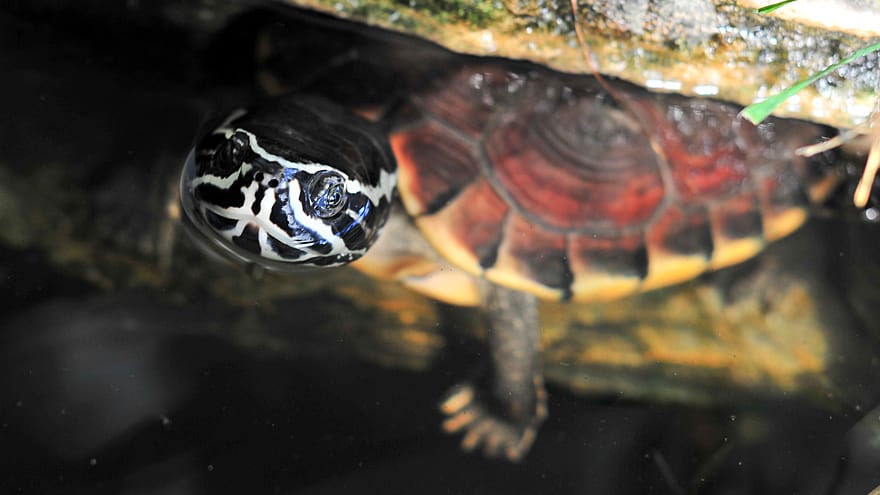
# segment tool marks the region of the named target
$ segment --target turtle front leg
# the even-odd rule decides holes
[[[467,383],[454,387],[441,405],[441,411],[448,416],[443,425],[445,431],[449,433],[465,432],[461,445],[465,451],[471,451],[481,446],[489,457],[503,456],[512,461],[518,461],[528,452],[547,413],[546,396],[541,369],[540,342],[540,331],[537,300],[533,295],[492,285],[485,291],[484,310],[488,320],[490,345],[493,365],[493,373],[490,392],[486,393]]]

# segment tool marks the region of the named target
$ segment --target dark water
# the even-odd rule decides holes
[[[210,277],[219,268],[187,271],[202,264],[191,252],[164,251],[162,212],[182,159],[203,120],[216,104],[251,92],[253,68],[234,31],[218,42],[219,18],[202,17],[178,3],[108,7],[84,3],[78,9],[50,2],[15,5],[0,14],[0,218],[5,226],[0,241],[0,493],[214,494],[219,493],[742,493],[866,494],[880,483],[880,387],[876,319],[876,232],[855,222],[825,219],[807,229],[808,239],[824,239],[829,266],[805,265],[802,270],[821,273],[848,324],[835,329],[849,345],[835,355],[835,379],[846,398],[822,400],[761,394],[714,402],[632,400],[613,393],[583,397],[551,384],[550,418],[528,458],[517,466],[460,452],[457,438],[441,435],[437,399],[480,355],[469,340],[455,340],[424,370],[380,365],[313,331],[323,320],[261,311],[259,296],[238,295],[238,307],[221,298],[223,279]],[[242,337],[241,328],[260,336],[263,325],[278,328],[284,345]],[[289,308],[313,307],[317,315],[327,300],[317,297]],[[157,277],[170,256],[175,276]],[[717,395],[728,394],[725,382],[717,383]]]

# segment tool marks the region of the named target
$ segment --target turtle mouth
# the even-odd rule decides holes
[[[243,261],[247,261],[248,258],[231,248],[216,235],[215,231],[208,226],[209,217],[201,215],[196,205],[192,194],[191,185],[196,177],[196,148],[193,148],[187,155],[181,177],[179,191],[179,202],[182,211],[181,222],[187,235],[202,252],[213,259],[234,264],[239,264]]]

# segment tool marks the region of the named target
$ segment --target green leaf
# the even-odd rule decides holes
[[[765,14],[770,13],[786,5],[797,0],[786,0],[761,7],[757,11],[758,13]]]
[[[781,92],[762,101],[748,106],[741,111],[740,115],[756,125],[765,119],[776,108],[789,98],[801,90],[840,67],[870,53],[880,50],[880,42],[867,46],[855,52],[851,55],[840,61],[787,88]]]

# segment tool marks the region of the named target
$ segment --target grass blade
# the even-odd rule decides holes
[[[762,101],[748,106],[740,112],[742,116],[754,124],[758,124],[771,114],[773,110],[784,102],[784,101],[820,78],[825,76],[842,66],[870,53],[880,50],[880,42],[878,42],[858,50],[844,59],[836,63],[831,65],[807,78],[787,88],[781,92]]]
[[[770,13],[792,2],[797,0],[786,0],[761,7],[757,9],[757,13],[765,14]]]

